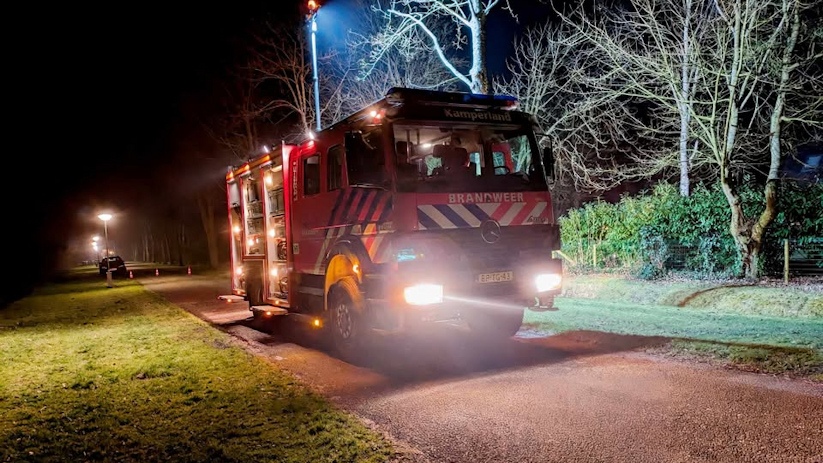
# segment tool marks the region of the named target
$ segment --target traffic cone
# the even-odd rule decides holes
[[[129,271],[129,279],[133,279],[133,272],[131,271]]]
[[[155,276],[159,276],[159,269],[156,269],[155,272]]]
[[[187,274],[190,275],[192,274],[191,266],[188,266]]]

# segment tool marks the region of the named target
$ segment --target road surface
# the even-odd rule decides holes
[[[215,296],[228,293],[227,279],[192,276],[164,276],[142,278],[144,286],[237,337],[251,351],[280,366],[392,437],[404,453],[402,460],[440,462],[704,462],[727,461],[823,463],[823,388],[816,384],[735,372],[654,357],[637,352],[638,348],[661,343],[661,339],[590,332],[575,332],[545,337],[524,333],[512,340],[491,344],[474,342],[458,327],[439,327],[425,336],[389,337],[376,340],[367,353],[344,362],[325,353],[316,331],[295,337],[268,333],[249,319],[247,304],[218,302]]]

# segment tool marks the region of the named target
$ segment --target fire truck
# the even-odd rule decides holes
[[[296,316],[326,330],[336,346],[342,349],[355,344],[370,330],[400,331],[436,322],[457,321],[483,336],[510,337],[520,328],[525,309],[551,310],[562,283],[562,265],[551,253],[560,247],[559,229],[554,220],[549,189],[553,163],[551,149],[539,149],[533,116],[517,110],[515,98],[394,88],[383,99],[295,145],[284,144],[242,166],[231,169],[226,177],[231,244],[233,297],[247,300],[255,317]]]

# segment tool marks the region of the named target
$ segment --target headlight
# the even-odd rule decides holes
[[[420,306],[439,303],[443,303],[443,286],[435,284],[420,284],[404,288],[404,297],[407,304]]]
[[[536,289],[538,293],[545,292],[557,289],[561,287],[562,281],[562,276],[559,274],[538,274],[535,278]]]

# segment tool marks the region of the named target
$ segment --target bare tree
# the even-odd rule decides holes
[[[207,194],[210,192],[205,192],[197,197],[198,206],[203,227],[207,242],[207,248],[210,267],[216,269],[219,265],[219,252],[217,236],[217,227],[215,215],[215,210],[216,206],[213,195]]]
[[[681,171],[681,193],[688,191],[688,171],[697,167],[719,181],[730,208],[730,233],[737,244],[745,276],[754,278],[758,273],[758,260],[765,233],[776,214],[779,172],[785,149],[799,142],[786,136],[786,126],[818,128],[821,124],[821,30],[804,24],[804,11],[810,7],[797,0],[636,0],[630,9],[597,21],[579,13],[563,17],[562,26],[540,28],[527,33],[510,64],[513,80],[501,83],[503,88],[519,96],[529,110],[536,112],[545,132],[558,144],[566,172],[571,172],[577,185],[590,189],[604,188],[623,181],[657,175],[677,166]],[[745,173],[756,174],[765,171],[764,204],[754,213],[744,208],[740,192]],[[609,141],[626,148],[621,159],[602,154]],[[688,150],[691,139],[701,148]],[[647,114],[641,116],[637,109],[644,108]]]
[[[362,13],[356,23],[357,30],[350,30],[347,38],[345,52],[335,57],[324,70],[329,72],[340,85],[337,89],[341,106],[341,115],[347,115],[357,111],[383,97],[389,88],[396,87],[448,90],[454,89],[459,79],[442,66],[440,59],[427,44],[421,44],[399,48],[393,53],[386,53],[377,61],[370,61],[374,37],[384,31],[383,15],[377,15],[364,1],[360,5]],[[454,58],[450,61],[457,66],[465,66],[465,61],[459,58]],[[436,30],[438,34],[446,33],[441,24]],[[362,73],[363,64],[368,62],[368,73]]]
[[[730,232],[738,247],[745,277],[753,278],[758,275],[760,251],[766,231],[777,213],[779,171],[783,156],[783,148],[790,145],[782,134],[787,123],[802,123],[820,126],[821,88],[820,43],[806,43],[802,48],[804,54],[797,53],[799,40],[815,37],[801,37],[801,32],[808,31],[802,21],[804,5],[797,0],[785,0],[754,2],[742,0],[728,0],[715,2],[717,16],[713,22],[712,53],[701,53],[699,64],[701,75],[694,108],[695,133],[708,150],[730,209]],[[746,211],[741,197],[739,175],[741,171],[755,169],[767,165],[767,179],[764,189],[764,204],[753,213]]]
[[[586,72],[577,74],[585,77],[587,91],[595,93],[614,93],[621,101],[640,100],[653,115],[633,129],[645,131],[661,142],[655,151],[644,150],[643,155],[635,157],[639,174],[649,177],[674,167],[679,169],[680,191],[683,196],[688,196],[690,188],[690,170],[707,162],[695,145],[689,149],[692,106],[696,80],[699,74],[696,57],[702,52],[703,36],[707,31],[706,25],[711,16],[711,1],[699,0],[635,0],[629,8],[605,13],[601,19],[592,19],[579,10],[573,15],[561,15],[562,19],[586,45]],[[677,152],[672,151],[669,137],[677,133]]]
[[[604,191],[627,181],[647,179],[675,165],[668,153],[673,152],[660,141],[672,137],[671,123],[664,124],[657,118],[643,118],[638,115],[638,105],[648,104],[628,89],[623,71],[606,72],[612,58],[604,53],[595,39],[602,31],[591,27],[585,30],[579,25],[566,21],[559,24],[548,24],[527,30],[515,43],[515,54],[507,63],[512,78],[495,81],[496,91],[517,96],[522,109],[535,115],[546,138],[550,139],[555,152],[557,179],[564,184],[573,184],[577,190]]]
[[[438,58],[426,49],[414,48],[401,53],[390,53],[383,56],[381,60],[371,63],[371,72],[366,75],[361,74],[362,63],[369,56],[372,36],[381,32],[383,25],[378,15],[364,1],[357,10],[363,13],[355,19],[358,29],[349,31],[343,52],[330,51],[318,58],[320,68],[321,120],[327,126],[365,107],[382,97],[387,89],[398,86],[420,88],[449,88],[457,79],[440,66]],[[311,82],[312,67],[306,52],[305,34],[300,30],[284,35],[282,30],[268,27],[256,37],[255,44],[250,48],[251,66],[260,85],[274,84],[276,88],[275,97],[264,101],[263,108],[279,116],[275,121],[281,121],[293,116],[298,119],[297,128],[289,136],[296,139],[303,138],[311,129],[314,118],[313,89]]]
[[[487,16],[496,8],[502,8],[516,18],[508,0],[391,0],[385,7],[375,7],[376,11],[382,13],[386,21],[384,29],[371,37],[372,49],[367,64],[366,75],[374,69],[374,64],[380,62],[393,50],[407,51],[424,47],[437,56],[442,66],[474,93],[487,93],[491,91],[486,62]],[[448,53],[449,43],[457,49],[462,49],[465,45],[470,47],[470,68],[461,72],[461,66]],[[448,37],[441,33],[443,24],[452,24],[452,36]]]

